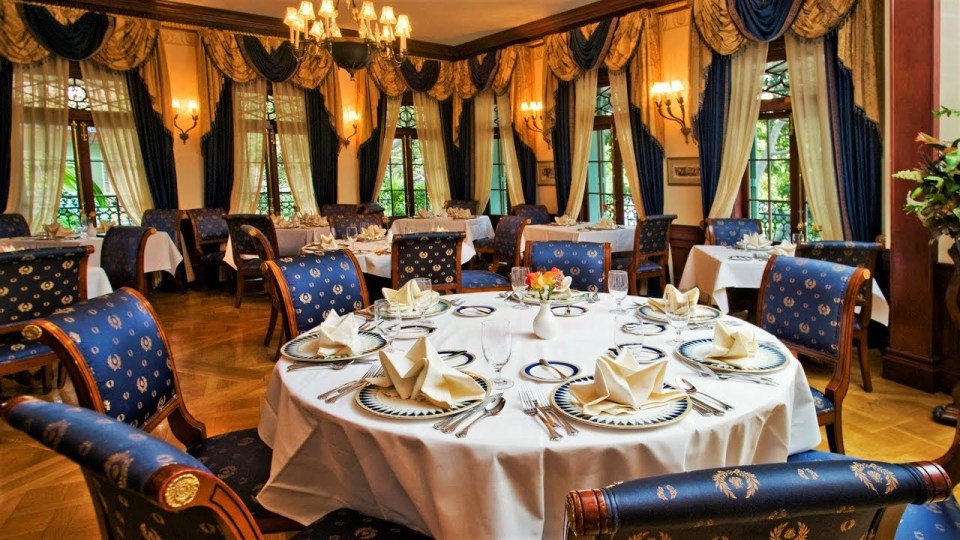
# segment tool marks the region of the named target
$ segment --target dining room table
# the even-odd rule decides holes
[[[373,241],[356,240],[353,244],[347,240],[337,240],[338,248],[349,249],[357,260],[361,272],[384,278],[390,278],[392,274],[392,239],[390,233],[382,239]],[[461,249],[461,264],[465,263],[474,257],[476,253],[473,246],[463,242]],[[322,248],[316,246],[315,251],[322,252]],[[307,246],[306,250],[310,250],[312,246]]]
[[[428,217],[410,217],[394,219],[389,230],[394,234],[403,234],[429,232],[440,230],[451,232],[465,232],[464,243],[473,248],[473,242],[478,239],[494,237],[494,229],[488,215],[477,215],[472,217],[462,218],[456,218],[448,216]]]
[[[276,256],[287,256],[296,255],[303,246],[320,241],[322,236],[331,236],[332,233],[329,225],[318,226],[276,227],[279,253]],[[223,262],[232,268],[236,270],[236,264],[234,260],[232,248],[232,242],[228,238],[225,250]]]
[[[158,231],[148,237],[144,252],[144,273],[163,271],[175,276],[177,268],[184,259],[180,251],[166,232]],[[62,238],[24,237],[0,238],[0,246],[10,246],[18,248],[31,249],[80,245],[90,245],[95,249],[88,259],[88,265],[92,267],[101,267],[101,258],[102,246],[104,238],[98,235],[93,237],[89,236]]]
[[[524,228],[524,235],[523,242],[530,241],[547,241],[562,240],[607,243],[611,243],[611,252],[632,252],[633,246],[635,227],[617,224],[616,228],[608,229],[598,227],[596,223],[580,223],[569,225],[562,225],[555,223],[546,224],[529,225]]]
[[[613,314],[614,302],[606,293],[569,307],[553,307],[560,329],[557,339],[539,340],[531,330],[539,305],[515,310],[521,304],[495,292],[445,296],[427,313],[432,331],[428,338],[446,363],[489,383],[495,370],[485,362],[481,340],[481,322],[494,319],[508,320],[512,335],[512,351],[503,373],[516,384],[502,392],[506,402],[502,412],[476,424],[463,439],[435,429],[433,417],[397,416],[388,409],[370,408],[370,386],[329,403],[317,397],[343,383],[363,377],[377,360],[376,354],[336,370],[319,364],[293,370],[288,348],[270,376],[261,411],[258,434],[273,449],[270,476],[257,498],[265,508],[304,524],[342,506],[403,524],[438,538],[563,538],[565,497],[569,490],[598,487],[635,478],[717,467],[785,461],[788,455],[817,447],[821,438],[812,397],[802,366],[775,338],[757,328],[755,332],[763,346],[779,353],[777,367],[764,374],[770,384],[759,384],[745,377],[714,378],[718,373],[678,357],[669,326],[638,318],[647,300],[628,296],[626,320],[644,324],[643,353],[666,359],[666,382],[681,376],[733,408],[718,416],[693,412],[686,398],[670,405],[672,414],[648,413],[649,420],[639,424],[602,423],[568,414],[580,433],[551,441],[543,424],[525,413],[518,394],[534,389],[554,405],[569,411],[569,381],[590,381],[597,359],[617,342],[616,330],[624,315]],[[712,326],[705,324],[684,331],[688,343],[713,337]],[[543,358],[570,378],[562,380],[537,365]],[[401,353],[416,343],[401,333],[393,345]],[[748,325],[744,321],[716,314],[731,325]]]
[[[690,251],[678,286],[683,291],[697,286],[702,293],[709,295],[715,305],[724,313],[729,313],[728,288],[759,289],[770,254],[770,249],[758,250],[739,249],[734,247],[715,245],[696,245]],[[872,304],[871,319],[886,326],[889,319],[889,305],[876,280],[872,280]]]
[[[87,295],[87,299],[105,295],[113,292],[113,288],[105,271],[102,267],[88,266],[87,271],[86,289]]]

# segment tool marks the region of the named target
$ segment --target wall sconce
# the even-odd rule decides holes
[[[686,125],[684,102],[683,95],[684,87],[680,81],[675,80],[671,82],[658,82],[654,83],[651,89],[651,96],[656,104],[657,110],[661,117],[676,122],[680,125],[680,130],[685,139],[685,142],[689,144],[689,135],[692,129]],[[672,99],[675,99],[679,106],[680,112],[679,116],[675,115],[672,109]]]
[[[198,126],[198,103],[194,100],[189,100],[185,111],[179,99],[174,99],[172,104],[175,112],[173,122],[176,129],[179,130],[179,139],[185,144],[189,137],[188,133]],[[192,118],[193,125],[185,130],[177,124],[177,120],[180,115],[186,113]]]
[[[349,145],[349,140],[358,133],[358,124],[360,117],[358,113],[350,109],[344,110],[344,122],[352,126],[353,132],[348,136],[342,140],[341,144],[345,147]]]
[[[522,102],[520,106],[521,115],[526,124],[528,129],[535,132],[542,133],[543,131],[543,118],[542,114],[543,108],[543,103],[539,101],[532,102]]]

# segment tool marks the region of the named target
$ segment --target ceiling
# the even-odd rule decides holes
[[[414,39],[451,46],[459,45],[476,39],[592,3],[597,0],[373,0],[378,11],[385,5],[391,5],[397,15],[406,13],[410,18]],[[299,6],[299,0],[177,0],[183,3],[279,18],[284,17],[286,6]],[[339,24],[344,28],[356,28],[346,8],[347,0],[341,0]],[[319,0],[315,0],[315,8],[319,8]]]

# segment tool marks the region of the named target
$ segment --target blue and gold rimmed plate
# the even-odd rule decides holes
[[[611,348],[610,351],[613,355],[619,354],[620,349],[625,348],[629,348],[635,359],[638,363],[643,364],[651,363],[666,357],[666,353],[661,349],[640,343],[626,343],[616,347]]]
[[[435,326],[413,323],[402,323],[399,332],[396,336],[395,339],[403,340],[416,339],[433,334],[437,329]]]
[[[348,354],[322,355],[316,352],[319,345],[320,336],[317,332],[304,334],[284,344],[281,351],[284,356],[293,360],[311,362],[335,362],[366,357],[375,353],[386,347],[386,341],[381,335],[371,332],[362,331],[358,332],[359,348],[356,353]]]
[[[457,316],[469,318],[480,318],[489,316],[495,312],[496,308],[492,306],[482,305],[464,305],[456,308],[453,312]]]
[[[632,322],[622,325],[621,329],[624,333],[636,335],[653,336],[664,334],[667,330],[667,326],[665,324],[642,321]]]
[[[584,291],[572,290],[568,293],[563,293],[559,294],[555,293],[555,296],[551,298],[550,303],[552,305],[566,305],[573,304],[587,300],[588,296],[588,293]],[[540,302],[538,294],[534,291],[528,291],[521,296],[524,303],[533,304],[539,304]]]
[[[557,383],[566,381],[577,376],[582,371],[579,367],[571,363],[555,360],[551,360],[547,362],[566,376],[560,378],[554,370],[548,368],[537,362],[529,364],[523,368],[522,373],[529,378],[540,382]]]
[[[468,373],[484,390],[484,395],[478,399],[457,403],[448,408],[439,407],[424,399],[415,399],[409,400],[400,398],[393,388],[383,388],[368,384],[362,387],[358,392],[356,398],[357,403],[364,409],[379,416],[400,419],[420,419],[444,417],[474,408],[484,401],[489,392],[490,385],[486,379],[473,373]]]
[[[585,314],[589,311],[587,308],[582,306],[569,304],[554,305],[550,308],[554,315],[558,317],[577,317]]]
[[[450,302],[444,299],[439,299],[434,305],[427,309],[426,313],[423,315],[426,317],[434,317],[445,313],[451,309],[451,306]],[[406,320],[417,319],[421,317],[419,313],[414,307],[405,307],[401,309],[401,318]]]
[[[654,428],[669,425],[679,421],[689,412],[690,408],[689,398],[685,396],[677,400],[643,408],[632,414],[615,415],[602,413],[597,415],[584,414],[581,403],[568,391],[572,384],[594,383],[594,376],[585,376],[559,385],[553,392],[551,399],[555,407],[564,414],[575,420],[588,424],[600,427],[625,430],[634,430]],[[664,389],[675,390],[673,386],[664,383]]]
[[[757,355],[752,357],[737,361],[735,365],[714,359],[705,358],[713,348],[712,339],[708,338],[685,341],[677,347],[677,353],[684,358],[703,365],[717,371],[721,371],[745,373],[764,373],[779,370],[789,363],[789,358],[775,344],[768,342],[757,342]]]
[[[690,318],[689,324],[707,324],[719,320],[723,315],[721,311],[710,306],[698,305]],[[660,323],[668,323],[666,314],[650,305],[646,304],[637,308],[637,314],[642,317]]]
[[[444,351],[437,351],[441,358],[448,367],[452,367],[457,369],[461,369],[475,362],[476,358],[475,355],[465,350],[442,350]]]

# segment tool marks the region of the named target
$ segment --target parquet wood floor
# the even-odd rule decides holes
[[[193,414],[207,425],[208,435],[254,426],[258,422],[260,401],[273,365],[273,349],[261,346],[270,304],[265,296],[248,294],[239,310],[234,309],[232,299],[222,291],[208,290],[184,294],[156,292],[150,296],[170,339],[186,402]],[[0,539],[94,538],[99,534],[89,497],[78,468],[0,421]],[[878,355],[873,350],[874,393],[866,394],[860,388],[857,368],[845,404],[844,431],[848,454],[882,460],[899,461],[930,459],[940,455],[953,438],[953,430],[930,420],[930,408],[949,400],[944,394],[928,394],[882,379]],[[831,373],[827,366],[810,366],[807,372],[812,384],[822,386]],[[69,385],[44,397],[72,403],[76,401]],[[8,380],[2,380],[4,396],[25,392],[23,388]],[[155,435],[175,443],[165,425]]]

